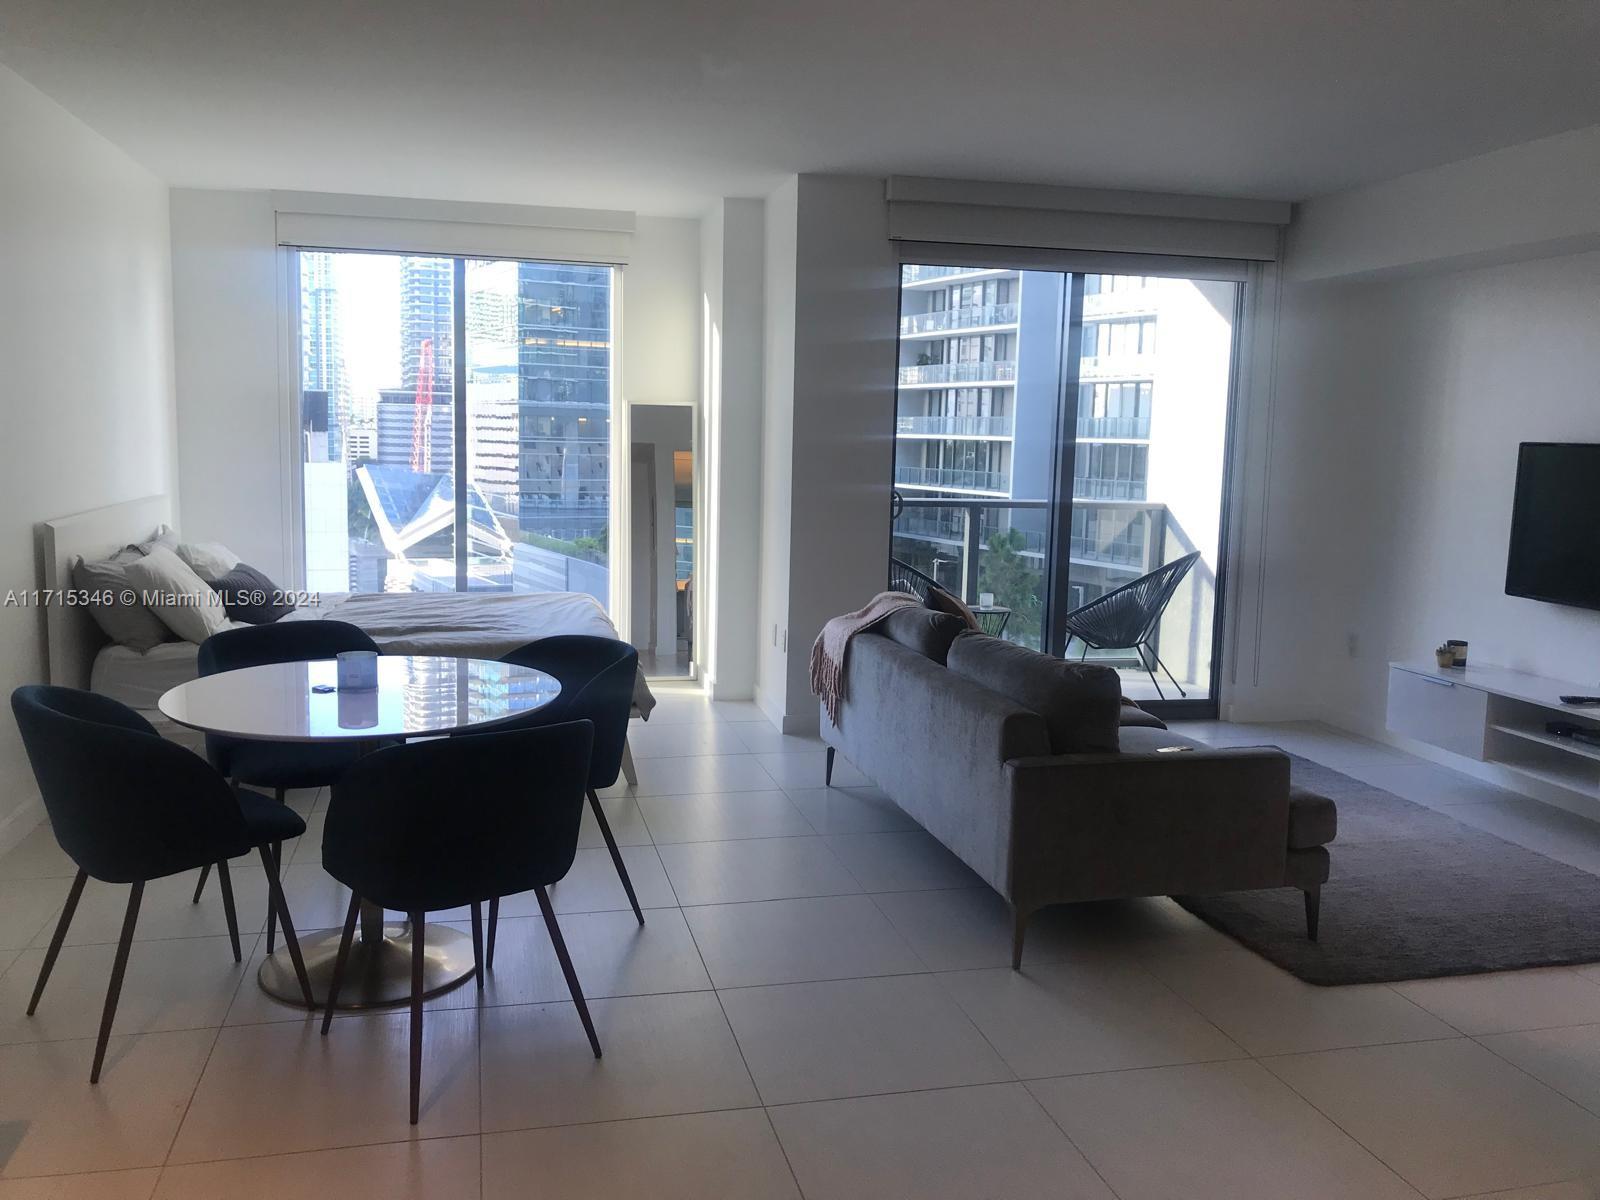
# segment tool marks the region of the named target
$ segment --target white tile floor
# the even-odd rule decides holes
[[[255,987],[264,912],[260,870],[244,863],[235,872],[248,965],[232,964],[215,889],[195,908],[185,878],[149,887],[102,1085],[87,1085],[88,1064],[121,906],[120,888],[91,888],[37,1017],[22,1012],[73,868],[42,829],[0,860],[0,1200],[293,1200],[707,1198],[834,1200],[1477,1197],[1560,1200],[1600,1197],[1600,966],[1331,990],[1306,986],[1163,900],[1047,911],[1032,922],[1024,972],[1010,972],[1008,913],[993,893],[843,762],[824,790],[818,742],[778,734],[750,704],[718,705],[666,688],[658,715],[633,738],[642,784],[604,797],[648,916],[638,929],[591,822],[573,871],[552,893],[607,1053],[593,1061],[531,899],[507,900],[496,969],[481,996],[470,984],[429,1004],[421,1125],[406,1124],[404,1014],[346,1015],[329,1037]],[[1600,827],[1325,727],[1203,725],[1186,730],[1218,744],[1274,742],[1583,868],[1600,871]],[[337,923],[342,891],[321,871],[316,841],[325,795],[297,796],[314,827],[292,851],[288,891],[303,930]]]

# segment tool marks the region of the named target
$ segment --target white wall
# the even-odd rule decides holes
[[[766,198],[764,216],[764,333],[761,444],[759,615],[756,634],[757,672],[754,697],[768,717],[781,727],[788,708],[787,651],[790,574],[790,519],[795,407],[795,329],[799,179],[792,177]]]
[[[1302,205],[1289,235],[1279,330],[1265,558],[1259,690],[1254,714],[1313,715],[1364,733],[1383,735],[1387,661],[1426,658],[1444,638],[1466,638],[1476,661],[1582,680],[1600,679],[1600,614],[1505,596],[1504,577],[1517,446],[1527,440],[1600,441],[1600,252],[1600,196],[1593,184],[1600,162],[1600,126],[1519,146]],[[1592,514],[1574,514],[1574,536],[1592,536]]]
[[[280,375],[287,333],[282,317],[280,269],[272,198],[268,192],[171,190],[172,267],[178,422],[179,528],[188,539],[221,542],[283,586],[293,586],[288,481],[294,419]]]
[[[765,712],[788,732],[815,729],[819,712],[809,684],[809,650],[827,618],[859,607],[885,586],[888,559],[898,308],[898,261],[888,235],[883,180],[867,177],[800,175],[769,197],[767,207],[766,401],[763,414],[763,506],[759,700]]]
[[[1321,434],[1303,446],[1309,471],[1298,476],[1300,521],[1283,532],[1302,540],[1301,562],[1320,586],[1302,591],[1317,628],[1308,634],[1324,716],[1342,726],[1375,735],[1383,728],[1387,661],[1426,658],[1445,638],[1466,638],[1475,661],[1592,683],[1600,677],[1600,614],[1503,594],[1517,448],[1520,441],[1600,441],[1600,346],[1594,321],[1600,312],[1600,252],[1389,282],[1322,285],[1294,290],[1295,321],[1284,332],[1290,386],[1310,410],[1322,409]],[[1595,513],[1574,513],[1571,536],[1593,538]]]
[[[0,556],[6,590],[38,587],[33,523],[169,490],[173,487],[172,328],[166,188],[118,150],[6,68],[0,67],[0,355],[5,367],[7,431],[0,448],[5,536]],[[36,790],[12,721],[0,722],[0,851],[27,832],[40,817]],[[6,689],[44,679],[43,619],[40,610],[6,605],[0,619]]]
[[[701,553],[696,565],[696,657],[707,689],[714,699],[750,699],[754,694],[757,672],[762,511],[761,507],[765,214],[762,200],[724,199],[714,204],[702,221],[701,277],[703,293],[700,450],[697,520]]]
[[[1372,274],[1467,267],[1600,249],[1600,124],[1314,200],[1298,207],[1288,240],[1289,277],[1298,281],[1326,280]]]
[[[181,510],[178,523],[187,537],[224,542],[287,587],[297,580],[290,498],[291,408],[283,364],[294,362],[293,331],[284,318],[272,192],[173,189],[171,203]],[[623,289],[622,399],[629,403],[692,403],[699,392],[699,222],[673,218],[639,218]]]

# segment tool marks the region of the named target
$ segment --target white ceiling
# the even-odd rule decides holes
[[[919,174],[1300,199],[1600,121],[1600,2],[1591,0],[1182,0],[640,0],[257,0],[5,0],[0,5],[0,59],[174,185],[300,189],[693,213],[714,195],[763,195],[781,176],[798,171]]]

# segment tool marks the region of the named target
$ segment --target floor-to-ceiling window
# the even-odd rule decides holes
[[[610,424],[613,347],[613,271],[610,266],[301,249],[297,252],[302,371],[300,411],[306,584],[315,591],[578,591],[609,601]]]
[[[1121,673],[1126,694],[1137,699],[1213,703],[1227,451],[1235,335],[1243,285],[1236,280],[1140,273],[1114,274],[921,263],[903,266],[892,555],[976,605],[985,627],[1032,648],[1103,662]],[[1072,633],[1075,615],[1101,599],[1196,551],[1189,570],[1131,645],[1088,645]]]

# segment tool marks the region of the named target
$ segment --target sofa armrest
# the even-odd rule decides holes
[[[1203,894],[1283,885],[1285,875],[1290,762],[1280,750],[1253,747],[1185,750],[1162,753],[1073,755],[1011,759],[1004,770],[1012,809],[1009,896],[1024,911],[1053,902],[1173,894]]]

